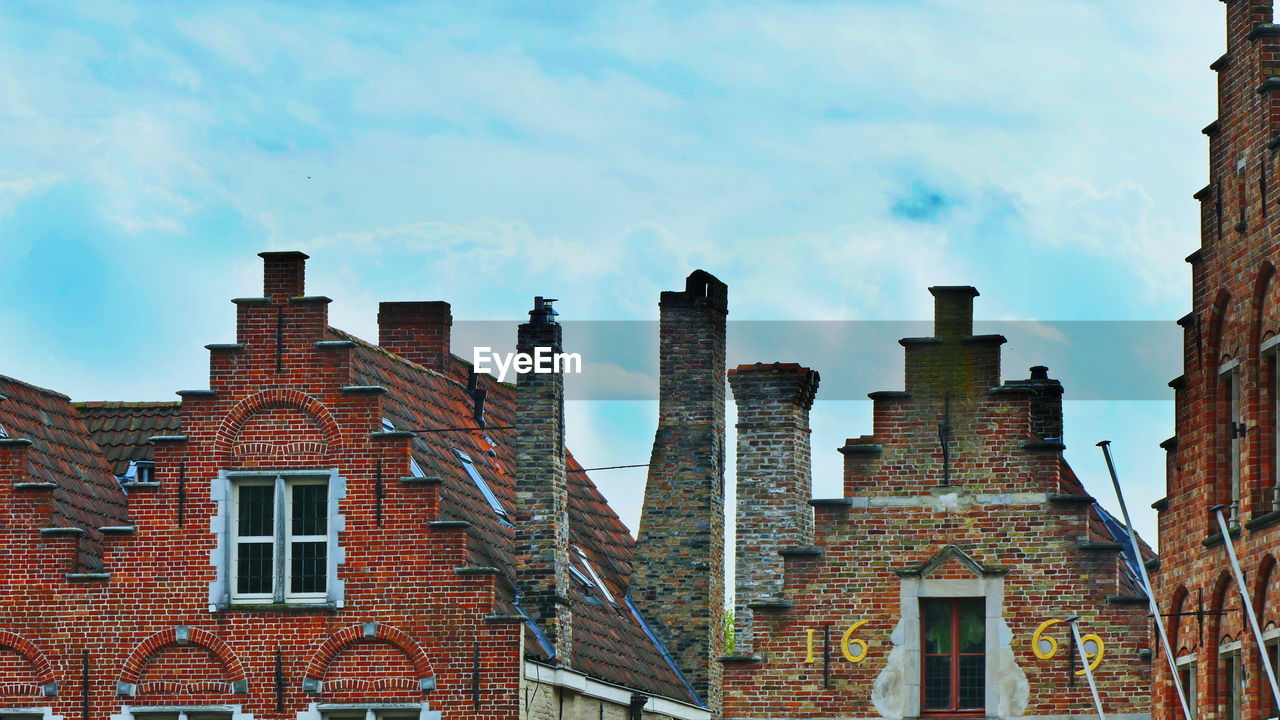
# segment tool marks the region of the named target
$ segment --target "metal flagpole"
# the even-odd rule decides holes
[[[1090,659],[1082,641],[1076,622],[1080,619],[1078,615],[1066,618],[1066,622],[1070,625],[1076,646],[1080,648],[1080,655],[1093,698],[1099,720],[1106,720],[1101,701],[1090,666]]]
[[[1181,681],[1176,664],[1176,659],[1165,630],[1157,600],[1142,555],[1113,462],[1109,447],[1111,441],[1102,441],[1096,444],[1102,449],[1112,482],[1121,510],[1142,583],[1164,652],[1171,671],[1171,676],[1186,720],[1194,720]]]
[[[1264,638],[1252,604],[1249,599],[1242,571],[1239,565],[1234,546],[1223,511],[1229,505],[1217,505],[1211,509],[1216,515],[1230,562],[1234,572],[1237,587],[1259,649],[1268,680],[1276,703],[1280,707],[1280,688],[1277,684],[1276,676],[1268,655]]]

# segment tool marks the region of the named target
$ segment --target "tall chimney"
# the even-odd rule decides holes
[[[737,471],[735,624],[738,632],[737,647],[739,654],[749,654],[752,644],[752,615],[747,603],[758,598],[782,594],[784,565],[780,550],[810,546],[812,542],[811,473],[809,412],[819,383],[820,373],[793,363],[742,365],[728,373],[737,409]]]
[[[571,629],[568,518],[568,491],[563,437],[564,421],[563,375],[553,363],[554,372],[523,372],[517,374],[517,402],[515,422],[516,448],[517,559],[521,606],[539,626],[553,648],[555,664],[569,665],[572,644]],[[553,319],[552,301],[537,297],[528,322],[518,327],[517,352],[533,356],[539,348],[549,348],[554,354],[562,351],[561,328]]]
[[[688,276],[685,290],[660,294],[659,421],[651,456],[632,579],[633,594],[693,688],[715,715],[719,711],[724,579],[724,437],[727,286],[708,273],[698,269]]]
[[[309,256],[299,251],[260,252],[258,255],[264,259],[264,296],[277,301],[305,295],[305,263]]]
[[[379,346],[417,364],[443,373],[449,369],[452,315],[449,303],[440,301],[421,302],[384,302],[379,304],[378,320],[379,330]]]

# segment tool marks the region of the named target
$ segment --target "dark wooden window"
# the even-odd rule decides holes
[[[1179,677],[1187,702],[1193,720],[1197,717],[1197,693],[1196,689],[1197,671],[1195,662],[1191,662],[1179,665]]]
[[[922,713],[930,715],[971,716],[977,717],[983,714],[985,702],[985,600],[972,598],[952,599],[921,600],[922,656]]]

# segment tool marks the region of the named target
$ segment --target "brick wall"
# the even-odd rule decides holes
[[[727,313],[727,286],[700,269],[687,277],[685,291],[663,292],[660,299],[659,382],[659,420],[651,457],[638,537],[633,586],[638,603],[701,698],[713,709],[718,707],[723,601],[724,497],[725,317]]]
[[[845,458],[844,494],[839,498],[814,500],[814,551],[785,555],[781,597],[750,602],[754,634],[748,655],[724,659],[724,718],[917,717],[920,712],[920,600],[939,597],[980,598],[984,604],[986,717],[1094,715],[1085,678],[1074,676],[1067,625],[1053,625],[1046,633],[1060,644],[1057,654],[1045,661],[1034,654],[1030,640],[1041,623],[1079,613],[1082,632],[1100,635],[1107,650],[1096,672],[1107,714],[1146,713],[1150,683],[1145,606],[1121,577],[1120,545],[1098,525],[1100,516],[1061,457],[1059,399],[1045,370],[1038,367],[1027,381],[1000,383],[1000,337],[972,335],[973,287],[931,288],[936,300],[935,334],[928,338],[905,338],[906,390],[873,392],[873,433],[850,440],[841,450]],[[768,558],[739,556],[738,563],[752,571]],[[948,454],[945,464],[938,426],[948,425]]]
[[[1272,24],[1272,2],[1235,0],[1226,3],[1227,52],[1209,66],[1217,73],[1218,97],[1217,117],[1203,130],[1209,139],[1208,184],[1194,196],[1200,202],[1201,247],[1189,257],[1192,280],[1192,311],[1178,322],[1184,328],[1184,373],[1170,383],[1176,394],[1176,436],[1162,445],[1167,451],[1167,497],[1158,503],[1162,563],[1154,578],[1163,612],[1209,612],[1213,615],[1170,618],[1171,642],[1181,662],[1195,661],[1197,709],[1201,718],[1223,718],[1231,692],[1227,686],[1223,650],[1239,643],[1246,667],[1243,719],[1271,717],[1271,691],[1261,668],[1261,657],[1241,609],[1238,589],[1230,577],[1227,556],[1211,507],[1224,503],[1234,505],[1236,548],[1263,628],[1274,628],[1280,620],[1276,607],[1274,556],[1280,541],[1276,500],[1277,464],[1276,390],[1274,357],[1266,346],[1280,331],[1280,288],[1275,281],[1277,213],[1277,123],[1280,119],[1279,28]],[[1156,664],[1155,713],[1158,718],[1182,717],[1163,653]],[[1232,421],[1245,427],[1233,452]],[[1238,411],[1232,416],[1231,383],[1238,393]]]

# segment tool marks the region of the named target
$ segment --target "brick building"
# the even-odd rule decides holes
[[[873,431],[840,447],[845,462],[842,497],[810,500],[809,409],[819,386],[818,372],[794,364],[740,365],[729,377],[737,408],[737,646],[735,655],[723,658],[725,718],[1095,717],[1095,709],[1067,623],[1045,623],[1078,614],[1087,652],[1096,653],[1095,634],[1105,649],[1094,671],[1108,717],[1147,718],[1150,677],[1146,604],[1122,527],[1089,496],[1062,456],[1062,386],[1038,366],[1027,379],[1001,382],[1000,356],[1003,336],[972,334],[972,287],[935,287],[935,329],[932,337],[905,338],[905,390],[873,392]]]
[[[1277,600],[1275,562],[1280,542],[1280,386],[1276,350],[1280,343],[1280,284],[1275,280],[1277,216],[1275,181],[1280,134],[1280,26],[1274,25],[1271,0],[1226,1],[1227,52],[1209,66],[1218,74],[1218,117],[1203,130],[1209,139],[1209,184],[1194,195],[1200,204],[1201,247],[1188,257],[1192,275],[1192,310],[1178,322],[1184,329],[1183,374],[1169,383],[1176,391],[1176,435],[1163,444],[1167,452],[1167,496],[1158,502],[1161,558],[1155,581],[1162,611],[1169,615],[1169,633],[1179,675],[1195,714],[1202,718],[1254,720],[1277,716],[1259,647],[1245,613],[1214,508],[1221,505],[1245,578],[1245,591],[1257,615],[1274,668],[1280,633],[1280,607]],[[1182,718],[1167,660],[1161,657],[1156,674],[1155,714],[1159,718]]]
[[[709,674],[690,659],[719,653],[717,641],[706,636],[707,603],[670,618],[657,609],[662,573],[644,564],[657,557],[697,594],[722,582],[708,553],[638,552],[630,534],[564,444],[562,375],[522,373],[514,386],[469,373],[469,365],[450,353],[451,310],[441,302],[381,304],[377,345],[327,325],[328,298],[305,295],[303,253],[265,253],[264,296],[236,299],[236,342],[211,345],[209,389],[181,391],[178,403],[73,402],[60,394],[0,376],[0,711],[0,718],[386,720],[448,718],[708,718]],[[719,318],[722,362],[724,286],[697,272],[684,292],[664,294],[663,351],[706,350],[702,317]],[[664,418],[656,449],[723,442],[722,394],[681,399],[687,418]],[[672,505],[660,489],[715,478],[723,458],[712,451],[686,460],[672,455],[651,473],[655,505]],[[518,330],[517,348],[560,346],[560,328],[541,299]],[[663,386],[680,387],[686,367],[663,364]],[[672,536],[687,519],[672,515],[651,525]],[[645,577],[644,596],[632,594],[632,577]],[[690,529],[704,540],[720,527]],[[715,505],[715,492],[703,491],[704,505]]]

